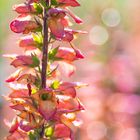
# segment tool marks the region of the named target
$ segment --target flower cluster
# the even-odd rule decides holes
[[[16,5],[12,8],[20,15],[10,23],[10,27],[13,32],[23,34],[23,35],[18,42],[19,46],[24,49],[24,54],[20,55],[4,55],[12,60],[11,65],[18,69],[6,79],[12,91],[7,98],[11,103],[10,107],[17,112],[17,114],[12,123],[10,127],[10,135],[5,139],[10,140],[45,140],[68,139],[74,140],[74,134],[76,131],[76,126],[80,126],[80,122],[75,115],[80,111],[85,109],[76,95],[76,89],[86,85],[79,82],[64,82],[61,78],[65,75],[70,76],[74,73],[75,69],[73,62],[76,60],[83,59],[84,57],[80,50],[76,48],[72,43],[76,34],[85,33],[84,31],[74,30],[70,29],[69,27],[71,23],[69,17],[73,19],[78,24],[82,23],[82,20],[71,12],[68,7],[70,6],[72,7],[81,6],[76,0],[53,0],[49,1],[41,0],[26,0],[26,3]],[[65,42],[68,46],[57,45],[61,42]],[[41,85],[45,82],[45,87]],[[44,62],[46,62],[46,67],[44,66]],[[44,51],[44,47],[48,48]],[[45,77],[45,81],[41,76]],[[43,55],[48,56],[43,58]]]

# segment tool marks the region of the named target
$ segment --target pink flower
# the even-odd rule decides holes
[[[40,91],[36,93],[35,97],[34,97],[38,103],[38,112],[47,120],[51,119],[56,112],[56,101],[54,95],[54,94],[51,89],[44,89],[40,90]]]
[[[73,31],[65,30],[65,26],[67,26],[68,22],[65,21],[67,21],[65,17],[67,13],[75,20],[75,22],[79,24],[80,23],[82,23],[82,20],[78,17],[74,15],[71,11],[67,9],[52,8],[48,10],[49,19],[48,24],[50,29],[52,33],[56,38],[61,40],[61,39],[65,41],[68,41],[69,42],[73,40],[73,35],[75,32]]]
[[[73,86],[70,84],[66,82],[65,82],[61,84],[60,85],[58,90],[65,96],[68,96],[74,98],[76,97],[76,91],[75,86]]]
[[[78,0],[57,0],[58,2],[64,4],[64,6],[72,6],[73,7],[80,6],[80,4],[76,1]]]
[[[59,63],[61,73],[64,74],[64,75],[69,77],[73,75],[76,69],[74,65],[73,64],[69,62],[70,63],[63,61],[57,63]]]
[[[9,76],[6,80],[6,82],[13,82],[18,78],[21,71],[21,69],[18,70]]]
[[[67,8],[65,8],[65,11],[73,18],[75,22],[79,24],[83,23],[83,21],[70,10]]]
[[[34,63],[33,62],[33,61],[31,56],[21,55],[17,56],[11,63],[11,66],[12,64],[15,68],[16,67],[29,66]]]
[[[58,37],[58,40],[62,40],[67,42],[71,42],[74,38],[74,35],[78,34],[81,33],[79,34],[84,34],[88,32],[78,30],[74,30],[66,28],[64,30],[64,37],[60,39]]]
[[[19,90],[13,90],[11,94],[10,92],[9,98],[24,98],[29,97],[28,90],[26,89],[21,89]]]
[[[19,130],[17,131],[16,131],[9,135],[6,139],[7,140],[28,140],[28,135],[24,132]]]
[[[59,109],[57,111],[61,113],[71,113],[83,110],[85,110],[83,106],[79,100],[76,99],[78,98],[68,98],[67,96],[63,96],[63,97],[60,95],[58,95],[59,102],[57,108]]]
[[[19,42],[19,46],[22,48],[25,48],[25,50],[32,50],[38,48],[36,47],[37,45],[32,36],[33,35],[28,35],[30,36],[27,36],[20,38]]]
[[[35,13],[37,12],[34,8],[32,4],[17,4],[19,5],[15,5],[13,8],[13,11],[14,9],[17,13],[22,14]]]
[[[15,132],[18,128],[19,124],[18,119],[17,121],[17,117],[14,121],[13,119],[13,122],[9,131],[11,133]]]
[[[67,138],[68,137],[69,139],[70,135],[70,127],[69,129],[66,125],[62,124],[56,124],[55,127],[54,136],[57,138]]]
[[[61,47],[59,47],[57,52],[56,57],[61,58],[65,61],[67,61],[71,62],[75,60],[80,59],[84,57],[82,54],[83,53],[78,52],[80,51],[78,50],[77,49],[75,54],[75,50],[71,48]]]
[[[35,21],[25,20],[20,20],[20,18],[16,19],[15,20],[11,22],[10,27],[13,32],[18,33],[29,34],[27,33],[32,32],[40,28],[40,27]]]
[[[16,81],[20,83],[21,82],[25,84],[32,83],[32,84],[35,83],[36,79],[36,77],[34,75],[30,74],[23,74],[17,78]]]
[[[62,38],[64,35],[64,26],[61,21],[61,19],[63,19],[66,15],[65,11],[61,9],[56,8],[52,8],[48,11],[49,19],[48,24],[50,29],[53,34],[54,35],[59,38]]]

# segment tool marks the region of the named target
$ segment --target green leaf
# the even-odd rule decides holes
[[[51,0],[51,4],[54,5],[58,5],[57,1],[55,0]]]
[[[38,67],[40,63],[40,62],[37,56],[32,54],[32,58],[33,64],[29,65],[32,67]]]
[[[36,140],[36,136],[31,132],[29,134],[29,139],[32,140]]]
[[[30,140],[36,140],[40,138],[38,131],[39,130],[34,130],[33,132],[29,132],[29,134],[28,135]]]
[[[34,41],[38,44],[43,44],[43,39],[42,35],[38,33],[39,34],[32,34]]]
[[[59,46],[49,51],[49,60],[54,60],[54,58],[58,51],[59,47]]]
[[[54,131],[53,127],[47,127],[45,130],[45,136],[48,137],[52,137],[54,132]]]
[[[52,85],[51,83],[51,88],[54,89],[58,89],[60,85],[60,82],[58,80],[54,80],[56,81],[53,81]]]
[[[34,42],[35,40],[36,46],[37,48],[41,50],[43,43],[43,38],[41,34],[39,33],[37,34],[33,33],[32,35]]]
[[[40,14],[43,12],[42,6],[41,8],[40,4],[34,3],[33,3],[33,6],[39,15]]]
[[[40,0],[40,4],[41,3],[43,7],[47,8],[46,2],[44,0]]]

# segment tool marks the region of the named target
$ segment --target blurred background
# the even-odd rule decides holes
[[[70,81],[81,81],[89,84],[88,87],[78,90],[78,95],[85,106],[86,110],[85,112],[80,114],[79,117],[84,121],[77,133],[77,140],[140,140],[140,53],[140,0],[79,0],[81,7],[73,9],[84,21],[84,24],[79,26],[76,25],[72,28],[76,28],[88,31],[88,34],[82,36],[80,35],[75,42],[76,46],[82,50],[85,55],[85,60],[82,60],[75,63],[77,66],[77,71],[70,79]],[[9,23],[16,15],[12,10],[12,4],[21,3],[21,0],[0,0],[0,54],[11,53],[15,53],[20,51],[16,43],[19,37],[19,35],[12,33],[9,28]],[[3,97],[0,97],[0,140],[3,140],[3,137],[7,135],[8,129],[4,124],[4,118],[10,121],[14,113],[9,108]],[[9,76],[11,72],[16,70],[9,66],[9,62],[1,57],[0,62],[1,73],[0,74],[0,95],[7,95],[9,91],[8,86],[4,82],[7,76]]]

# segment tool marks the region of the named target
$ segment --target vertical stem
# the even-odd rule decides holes
[[[42,50],[43,54],[42,59],[42,64],[41,79],[41,88],[46,88],[47,73],[47,69],[48,57],[48,29],[47,18],[48,20],[47,14],[47,10],[44,6],[43,15],[43,46]],[[50,4],[50,0],[46,0],[47,8]]]

